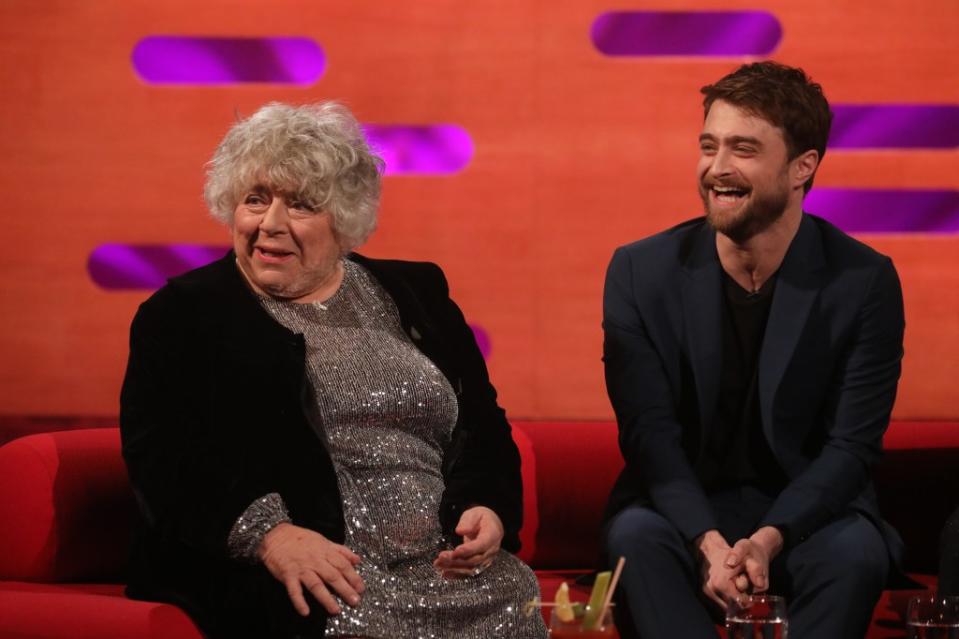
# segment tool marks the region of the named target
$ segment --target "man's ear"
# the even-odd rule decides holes
[[[793,187],[801,187],[812,178],[818,166],[820,158],[818,151],[811,149],[801,154],[792,160],[792,171]]]

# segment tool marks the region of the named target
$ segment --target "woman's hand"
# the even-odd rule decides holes
[[[330,614],[339,614],[340,608],[328,589],[329,586],[345,601],[352,606],[358,605],[365,585],[354,567],[361,561],[360,557],[344,546],[332,542],[317,532],[287,523],[281,523],[268,532],[264,537],[258,549],[258,556],[270,573],[285,585],[291,601],[299,614],[307,616],[311,613],[303,593],[304,586]]]
[[[433,564],[434,568],[441,572],[444,577],[456,577],[477,575],[489,565],[500,549],[500,545],[504,536],[504,527],[498,515],[491,509],[481,506],[475,506],[464,511],[455,530],[456,534],[463,537],[463,543],[451,550],[440,552]]]

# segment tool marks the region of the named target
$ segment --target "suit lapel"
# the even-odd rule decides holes
[[[768,441],[773,445],[772,413],[773,401],[809,317],[810,311],[819,295],[821,284],[821,271],[825,265],[820,234],[814,222],[804,213],[799,229],[788,250],[779,271],[759,359],[759,391],[760,407],[763,429]]]
[[[693,244],[684,265],[685,279],[682,289],[682,295],[685,338],[695,382],[701,424],[705,430],[710,427],[715,412],[722,361],[722,349],[721,332],[722,326],[721,271],[715,244],[715,233],[705,222]]]

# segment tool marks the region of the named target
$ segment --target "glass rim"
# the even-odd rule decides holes
[[[744,594],[739,597],[729,600],[726,612],[727,623],[732,619],[742,617],[766,617],[772,615],[785,619],[787,612],[787,605],[785,597],[779,595],[761,594]]]
[[[784,596],[778,595],[772,595],[771,594],[744,594],[729,601],[729,606],[736,606],[742,609],[758,603],[774,604],[781,604],[785,606],[787,602]]]
[[[910,604],[914,602],[921,603],[959,603],[959,595],[943,595],[936,593],[929,592],[911,596],[908,601]]]
[[[754,601],[781,601],[785,602],[785,597],[778,595],[761,593],[759,594],[744,594],[733,600],[737,600],[741,601],[745,600]]]
[[[610,614],[616,606],[614,604],[610,604],[604,613]],[[552,614],[557,614],[556,606],[548,606]],[[588,606],[584,606],[584,610],[589,610]],[[581,617],[577,617],[577,619],[581,619]]]

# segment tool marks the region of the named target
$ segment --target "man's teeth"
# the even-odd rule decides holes
[[[747,195],[748,191],[745,189],[726,186],[713,186],[712,189],[714,195],[719,201],[726,202],[736,202]]]

